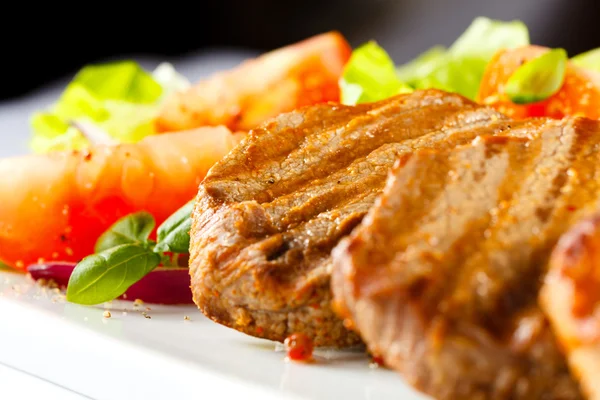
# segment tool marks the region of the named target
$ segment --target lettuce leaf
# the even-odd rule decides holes
[[[156,101],[162,93],[162,87],[155,79],[138,64],[132,61],[122,61],[96,65],[89,65],[80,70],[72,81],[71,85],[78,85],[86,90],[98,100],[119,100],[133,103],[150,104]]]
[[[342,103],[350,105],[367,102],[371,102],[384,99],[403,92],[412,91],[410,87],[401,81],[397,76],[394,63],[385,50],[378,45],[375,41],[371,41],[354,50],[347,64],[344,69],[340,82],[341,98]]]
[[[453,44],[449,50],[453,57],[462,58],[468,58],[491,59],[496,52],[502,49],[508,49],[523,46],[529,44],[529,34],[527,26],[522,22],[517,20],[505,22],[482,17],[477,17],[467,29]]]
[[[428,77],[440,65],[445,61],[447,49],[442,46],[434,46],[410,62],[400,66],[396,70],[398,77],[403,81],[412,86],[416,86],[416,83]]]
[[[94,143],[77,126],[93,126],[97,132],[102,131],[117,142],[136,142],[149,135],[155,134],[154,121],[163,99],[173,91],[186,89],[189,85],[189,81],[175,71],[171,64],[163,63],[151,74],[147,72],[138,64],[132,61],[119,62],[86,66],[71,81],[56,103],[47,110],[38,112],[32,115],[30,122],[34,134],[30,144],[34,152],[40,153],[59,150],[83,149]]]
[[[356,49],[353,53],[340,85],[342,92],[342,99],[350,105],[355,98],[359,102],[378,100],[399,93],[390,89],[396,85],[407,91],[407,86],[414,89],[435,88],[460,94],[471,99],[475,99],[486,66],[495,53],[502,49],[529,45],[529,34],[526,26],[521,21],[512,21],[506,22],[480,17],[475,19],[463,34],[447,49],[441,46],[435,46],[411,61],[396,68],[396,74],[391,73],[391,60],[385,51],[372,43]],[[351,80],[345,76],[350,74]]]
[[[439,46],[431,49],[406,65],[399,67],[399,74],[404,77],[411,86],[418,89],[435,88],[458,93],[473,100],[476,98],[480,83],[486,66],[495,53],[502,49],[524,46],[529,44],[529,34],[526,26],[521,21],[512,21],[506,22],[480,17],[475,19],[467,29],[452,45],[445,53]],[[407,74],[412,71],[412,75]]]
[[[596,48],[598,49],[591,50],[580,54],[570,59],[570,61],[574,64],[580,67],[593,71],[600,72],[600,48]]]

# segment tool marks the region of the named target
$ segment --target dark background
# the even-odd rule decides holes
[[[600,46],[600,1],[591,0],[305,0],[297,2],[274,0],[223,1],[198,1],[192,4],[171,1],[138,3],[80,3],[58,9],[56,4],[48,4],[44,7],[27,3],[17,13],[5,4],[1,24],[0,72],[3,82],[0,86],[0,99],[14,98],[61,77],[72,74],[85,63],[135,55],[147,55],[168,58],[199,52],[203,49],[223,46],[264,51],[285,45],[324,31],[340,30],[354,46],[373,38],[385,47],[398,63],[406,61],[434,44],[450,45],[478,15],[505,20],[520,19],[527,23],[533,43],[555,47],[564,47],[571,55]]]

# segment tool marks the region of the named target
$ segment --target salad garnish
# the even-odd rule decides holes
[[[529,44],[529,35],[526,25],[519,21],[504,22],[480,17],[475,19],[465,32],[459,37],[449,49],[439,46],[434,47],[419,56],[414,60],[397,68],[395,76],[391,77],[386,74],[386,82],[394,82],[396,86],[416,89],[435,88],[458,93],[475,100],[480,82],[487,64],[496,52],[501,49],[513,48]],[[346,104],[353,104],[382,99],[386,97],[373,98],[366,96],[362,98],[356,95],[358,86],[368,93],[373,87],[373,82],[379,79],[382,70],[387,72],[392,61],[384,50],[371,44],[368,48],[373,53],[377,51],[379,57],[364,57],[365,47],[360,47],[355,50],[341,80],[342,101]],[[348,73],[352,75],[351,86],[346,85]],[[357,70],[362,71],[360,75],[353,72]]]
[[[342,103],[347,104],[353,104],[378,101],[401,93],[410,92],[414,89],[400,81],[396,72],[394,62],[389,56],[375,41],[371,41],[354,50],[349,60],[344,69],[343,75],[340,80],[341,96]]]
[[[580,67],[585,68],[589,70],[600,72],[600,48],[596,48],[598,49],[591,50],[580,54],[572,58],[571,61],[574,64]]]
[[[34,133],[31,146],[35,153],[43,153],[56,150],[79,149],[85,148],[94,142],[80,126],[87,126],[89,131],[92,127],[118,142],[132,143],[138,141],[144,137],[155,133],[154,120],[164,99],[172,92],[185,89],[189,86],[189,82],[174,70],[173,66],[167,63],[161,64],[150,74],[134,61],[121,61],[87,66],[80,70],[66,88],[57,102],[48,109],[34,114],[31,119],[31,126]]]
[[[145,244],[149,246],[155,243],[149,240],[150,235],[154,229],[156,224],[154,217],[150,213],[144,212],[139,212],[127,216],[119,220],[100,236],[96,243],[95,252],[100,253],[106,250],[125,244]]]
[[[541,101],[555,94],[562,86],[565,76],[568,58],[565,49],[553,49],[527,62],[519,67],[511,76],[506,83],[504,91],[513,103],[520,104],[527,104]]]
[[[124,244],[87,257],[78,264],[71,276],[67,289],[67,300],[79,304],[92,305],[115,299],[122,295],[129,287],[160,265],[161,257],[146,246],[139,244]]]
[[[181,254],[187,254],[189,249],[189,230],[191,226],[190,216],[193,205],[193,201],[184,205],[163,223],[158,229],[158,242],[151,240],[150,236],[155,226],[155,220],[149,213],[141,212],[132,214],[120,219],[107,230],[98,240],[95,248],[96,254],[87,257],[77,264],[68,282],[66,297],[69,302],[87,305],[97,304],[119,298],[133,285],[161,265],[167,268],[179,267],[179,258]]]
[[[155,251],[161,252],[184,253],[188,253],[189,249],[190,241],[189,233],[191,228],[192,222],[191,214],[195,203],[193,199],[177,211],[170,217],[158,228],[157,233],[158,242],[155,247]]]
[[[193,304],[192,294],[189,289],[190,285],[190,277],[188,268],[166,268],[158,267],[128,288],[119,298],[125,300],[134,302],[134,306],[144,301],[150,303],[170,305]],[[40,264],[34,264],[27,267],[28,272],[34,280],[53,288],[66,288],[70,278],[76,266],[76,263],[66,262],[48,262]]]

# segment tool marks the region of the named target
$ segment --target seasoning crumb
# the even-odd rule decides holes
[[[143,304],[144,304],[142,300],[140,299],[135,299],[133,303],[135,307],[136,306],[139,306]]]
[[[142,312],[142,316],[143,314],[144,318],[148,319],[151,319],[151,316],[146,313],[147,312]]]
[[[184,315],[184,320],[186,321],[190,321],[190,317],[186,315],[185,317]]]
[[[151,311],[151,308],[150,307],[146,307],[146,311]]]
[[[372,369],[377,369],[379,368],[379,364],[375,362],[370,362],[369,364],[369,368]]]
[[[111,314],[110,311],[106,310],[105,312],[104,310],[103,317],[106,318],[111,318]]]

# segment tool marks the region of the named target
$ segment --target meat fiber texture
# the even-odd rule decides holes
[[[447,150],[422,150],[400,157],[381,196],[359,227],[335,248],[332,284],[337,309],[348,325],[359,331],[370,351],[382,357],[386,365],[398,371],[414,386],[439,399],[580,399],[581,395],[538,302],[539,289],[547,271],[548,259],[559,237],[580,219],[597,212],[600,199],[600,123],[582,118],[571,118],[562,120],[528,120],[521,123],[537,125],[515,135],[516,124],[503,133],[507,136],[479,137],[470,144]]]
[[[332,311],[330,281],[332,266],[331,250],[360,223],[383,190],[389,171],[397,159],[418,149],[447,149],[470,142],[479,135],[495,135],[511,129],[514,134],[525,135],[544,121],[514,122],[490,108],[478,105],[458,95],[434,90],[426,90],[398,96],[376,103],[348,106],[337,104],[323,104],[280,115],[249,134],[242,143],[211,169],[199,189],[191,233],[191,285],[195,301],[201,311],[216,322],[257,337],[282,341],[291,333],[304,333],[314,340],[315,346],[344,347],[362,344],[359,335],[345,327],[343,321]]]

